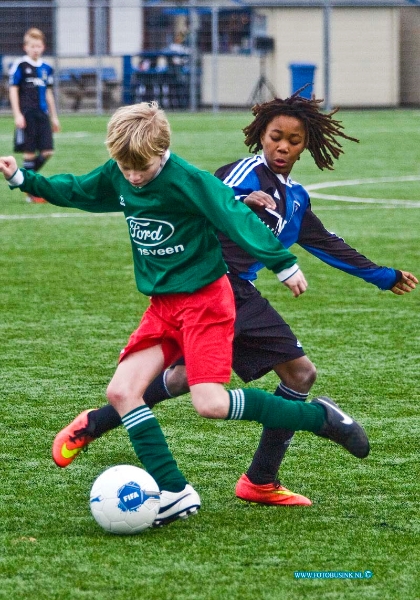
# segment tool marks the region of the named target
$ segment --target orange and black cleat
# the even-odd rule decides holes
[[[96,438],[90,436],[88,432],[88,413],[95,409],[90,409],[82,412],[66,427],[59,432],[55,437],[52,448],[52,457],[57,466],[64,468],[68,466],[78,455],[82,450]]]

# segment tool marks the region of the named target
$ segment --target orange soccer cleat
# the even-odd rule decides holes
[[[268,484],[258,485],[251,482],[248,477],[244,473],[236,484],[236,496],[240,499],[245,501],[267,505],[286,506],[308,506],[312,505],[311,500],[301,495],[294,493],[283,486],[277,481]]]
[[[29,203],[47,203],[47,201],[41,197],[38,197],[31,194],[26,194],[26,201]]]
[[[88,434],[88,420],[87,416],[90,411],[95,409],[90,409],[82,412],[66,427],[57,434],[54,440],[52,448],[52,457],[57,466],[64,468],[68,466],[78,455],[84,447],[85,447],[95,439]]]

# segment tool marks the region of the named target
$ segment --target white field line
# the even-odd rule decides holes
[[[76,131],[74,132],[59,132],[54,134],[54,139],[78,139],[101,135],[105,139],[105,133],[101,134],[102,133],[91,133],[84,131]],[[13,134],[0,134],[0,141],[5,141],[5,142],[13,140]]]
[[[0,220],[22,220],[29,219],[64,218],[79,218],[86,217],[84,218],[104,217],[109,216],[114,217],[118,216],[123,217],[123,212],[96,213],[91,213],[84,211],[83,212],[67,213],[56,213],[42,214],[32,215],[28,214],[24,215],[0,215]]]
[[[389,177],[335,181],[310,184],[305,186],[312,198],[364,204],[378,204],[385,208],[394,208],[397,206],[407,208],[420,208],[420,202],[403,200],[403,199],[383,199],[352,197],[352,196],[331,195],[314,192],[314,190],[327,188],[369,184],[376,183],[420,181],[420,175],[411,175],[413,176]],[[121,216],[120,212],[112,213],[92,213],[84,212],[66,213],[55,213],[31,215],[0,215],[0,220],[40,219],[49,218],[69,218],[117,216]],[[331,210],[340,207],[317,207],[317,212],[320,210]],[[347,207],[348,209],[365,208],[369,208],[360,206],[361,207]]]
[[[366,204],[378,204],[392,208],[396,206],[414,208],[420,208],[420,202],[398,199],[387,199],[365,198],[354,196],[349,196],[326,194],[314,192],[314,190],[338,187],[380,183],[410,182],[415,181],[420,181],[420,175],[411,175],[413,176],[390,177],[386,177],[359,179],[350,180],[334,181],[310,184],[305,187],[313,198],[328,200]]]

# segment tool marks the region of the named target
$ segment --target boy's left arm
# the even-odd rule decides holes
[[[378,265],[347,244],[342,238],[327,230],[315,214],[308,207],[303,218],[297,243],[309,252],[327,264],[357,277],[361,278],[383,290],[389,290],[398,296],[415,290],[418,280],[412,273]]]

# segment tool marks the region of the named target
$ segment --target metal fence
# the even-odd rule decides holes
[[[302,17],[315,10],[312,29],[317,31],[321,49],[316,56],[318,85],[324,98],[326,108],[330,106],[331,64],[342,60],[338,53],[332,58],[331,45],[331,18],[336,8],[351,7],[355,9],[389,7],[402,10],[410,6],[413,12],[417,0],[374,1],[360,0],[257,0],[224,2],[191,0],[187,2],[158,0],[45,0],[9,1],[1,0],[0,5],[0,111],[9,111],[7,72],[12,61],[22,55],[23,34],[30,27],[38,27],[45,33],[47,41],[45,56],[55,69],[55,92],[59,111],[90,111],[100,114],[124,103],[155,99],[166,109],[188,109],[193,111],[204,108],[216,111],[222,106],[245,106],[291,91],[285,74],[279,76],[278,57],[274,60],[272,51],[290,31],[281,26],[282,14],[277,11],[284,8],[290,18],[290,10],[300,8]],[[415,68],[406,68],[409,77],[420,67],[415,48],[412,52]],[[356,72],[362,68],[356,61],[349,68]],[[296,56],[300,56],[302,43],[296,43]],[[388,79],[396,79],[397,65]],[[383,35],[389,43],[389,32],[384,29]],[[355,94],[354,104],[362,103]],[[369,53],[362,62],[369,62]],[[343,68],[338,63],[337,74]],[[399,90],[393,95],[399,98]]]
[[[59,109],[72,111],[89,110],[101,113],[123,103],[144,100],[156,99],[166,108],[197,110],[201,105],[201,58],[204,53],[251,53],[251,9],[245,6],[214,7],[151,2],[100,0],[75,0],[66,2],[38,0],[31,2],[0,2],[0,109],[8,110],[7,73],[14,60],[22,54],[23,36],[28,27],[37,27],[46,34],[45,60],[53,65],[55,72],[55,90]],[[218,108],[216,98],[213,107]]]

